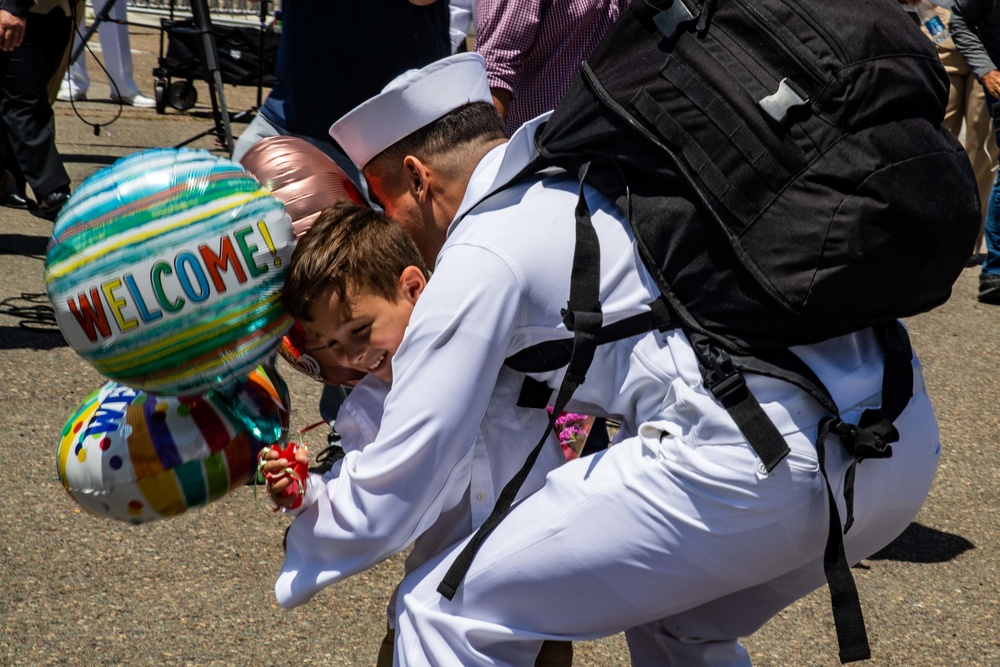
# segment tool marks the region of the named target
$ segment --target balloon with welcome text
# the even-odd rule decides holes
[[[270,192],[234,162],[203,150],[159,149],[129,155],[88,177],[71,197],[56,220],[45,263],[46,288],[66,342],[106,377],[137,390],[163,395],[192,395],[231,388],[273,355],[291,321],[280,304],[280,292],[294,243],[290,217]]]

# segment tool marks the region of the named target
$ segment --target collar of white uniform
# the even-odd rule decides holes
[[[550,111],[528,122],[516,130],[508,142],[494,148],[483,157],[476,167],[471,177],[464,196],[455,217],[449,226],[448,235],[452,233],[458,223],[472,208],[508,183],[539,154],[534,142],[535,131],[552,115]]]

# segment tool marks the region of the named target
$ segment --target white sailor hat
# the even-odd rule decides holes
[[[478,53],[461,53],[438,60],[418,70],[410,70],[391,81],[379,94],[356,107],[331,126],[329,133],[354,163],[362,167],[378,154],[398,141],[459,107],[475,102],[493,103],[487,79],[484,59]]]

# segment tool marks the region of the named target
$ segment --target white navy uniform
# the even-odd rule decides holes
[[[826,489],[813,445],[823,410],[790,383],[748,376],[748,385],[789,444],[792,452],[768,475],[726,411],[703,386],[696,359],[684,333],[650,333],[602,346],[568,409],[617,417],[636,435],[595,456],[573,461],[550,472],[543,488],[518,504],[483,545],[453,602],[435,591],[461,545],[410,574],[401,585],[395,656],[399,665],[531,665],[542,640],[589,639],[627,631],[635,665],[733,666],[750,664],[736,638],[752,633],[781,609],[825,582],[821,561],[828,531]],[[373,551],[387,553],[422,532],[467,486],[470,449],[483,414],[483,428],[503,433],[505,416],[516,377],[501,371],[505,357],[538,342],[569,336],[560,320],[569,292],[577,182],[567,175],[528,181],[488,196],[533,157],[532,131],[544,117],[524,126],[509,142],[489,152],[475,169],[460,209],[393,362],[394,378],[377,440],[356,457],[327,496],[312,538],[325,543],[335,571],[347,573],[361,569]],[[885,546],[913,520],[931,486],[940,450],[938,431],[918,362],[914,359],[914,397],[896,423],[901,436],[891,459],[863,461],[857,469],[854,525],[844,540],[852,563]],[[865,331],[794,349],[827,386],[847,421],[880,404],[883,355],[872,331]],[[602,196],[586,191],[601,249],[601,300],[607,324],[643,311],[659,292],[641,262],[629,227]],[[843,516],[843,477],[849,461],[834,437],[829,442],[826,466]],[[556,388],[561,372],[535,376]],[[536,437],[509,427],[509,440]],[[370,538],[373,534],[397,536],[393,544]],[[291,599],[279,580],[278,595],[284,605]]]

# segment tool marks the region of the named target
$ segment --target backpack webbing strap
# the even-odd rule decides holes
[[[830,591],[841,662],[844,663],[871,658],[860,601],[843,545],[843,537],[849,530],[854,520],[853,504],[856,469],[861,461],[872,458],[887,458],[892,456],[891,443],[898,441],[899,435],[893,424],[911,400],[913,383],[912,350],[906,330],[900,322],[892,321],[876,329],[885,350],[881,408],[863,411],[858,426],[844,422],[837,414],[822,421],[817,435],[816,448],[820,469],[826,483],[830,516],[829,532],[824,557],[824,569]],[[825,442],[830,433],[837,435],[845,448],[854,458],[845,474],[844,493],[846,516],[842,524],[825,466]]]
[[[820,470],[827,490],[829,513],[829,532],[824,554],[824,571],[830,592],[835,627],[838,641],[839,657],[842,663],[869,659],[871,655],[860,599],[846,555],[838,508],[825,468],[825,442],[831,423],[839,418],[831,417],[821,422],[816,447]]]
[[[839,409],[825,385],[810,367],[788,348],[756,352],[752,356],[732,355],[733,363],[742,372],[781,380],[797,386],[808,394],[833,415],[839,413]]]
[[[565,326],[574,332],[572,355],[556,398],[547,428],[541,439],[530,453],[521,468],[502,490],[490,515],[469,541],[449,569],[437,590],[447,599],[453,599],[482,542],[509,512],[510,508],[554,426],[555,421],[566,406],[575,391],[585,380],[586,373],[594,357],[603,323],[603,315],[600,302],[600,248],[596,231],[592,223],[584,194],[584,182],[589,166],[587,162],[580,168],[579,177],[580,184],[578,201],[575,213],[576,223],[576,237],[568,307],[562,312]]]
[[[720,97],[711,86],[693,72],[679,60],[673,60],[660,74],[687,97],[701,113],[719,128],[729,139],[737,150],[772,190],[778,191],[790,180],[791,176],[750,128],[743,117],[729,105],[720,103]],[[683,132],[685,144],[691,138]]]
[[[672,147],[681,154],[688,165],[697,165],[697,174],[711,193],[725,205],[742,224],[746,225],[760,215],[759,209],[742,194],[733,184],[733,179],[718,166],[697,140],[693,137],[644,89],[640,89],[631,100],[632,106],[642,119],[654,126]],[[582,74],[596,77],[585,62],[581,66]],[[626,111],[627,117],[634,120],[634,115]]]
[[[573,345],[573,338],[565,338],[539,343],[526,348],[506,358],[504,365],[518,372],[527,373],[539,373],[552,371],[567,366],[572,353]],[[597,338],[598,345],[617,341],[655,330],[666,331],[677,326],[673,324],[666,301],[662,297],[648,304],[650,310],[602,327]]]
[[[750,391],[743,375],[735,366],[729,354],[704,335],[692,332],[688,336],[698,359],[704,385],[722,405],[744,435],[768,472],[772,471],[790,451],[786,441]]]

